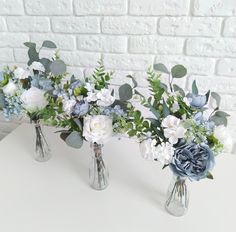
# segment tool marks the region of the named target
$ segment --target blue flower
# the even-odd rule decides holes
[[[45,91],[49,91],[53,89],[52,85],[52,81],[48,79],[38,76],[40,75],[36,75],[32,77],[31,85],[37,88],[41,89]]]
[[[89,105],[87,101],[82,100],[78,102],[77,102],[74,107],[72,113],[74,115],[81,116],[85,115],[88,111],[89,109]]]
[[[181,177],[187,177],[191,180],[199,180],[206,177],[207,173],[214,167],[214,156],[212,152],[209,147],[205,144],[204,143],[200,144],[197,144],[193,142],[190,143],[176,148],[172,161],[170,165],[171,170],[177,175]]]
[[[215,123],[212,121],[207,120],[203,117],[203,113],[201,112],[199,112],[195,114],[193,118],[195,120],[196,124],[203,127],[212,133],[214,131]]]
[[[190,105],[195,108],[200,109],[204,107],[207,103],[207,99],[206,95],[198,95],[190,93],[188,93],[187,96],[186,96],[188,100]]]
[[[70,86],[70,87],[73,91],[76,87],[80,87],[84,84],[79,80],[75,80],[77,81],[72,82]]]

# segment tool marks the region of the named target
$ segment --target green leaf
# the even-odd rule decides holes
[[[227,113],[223,111],[217,111],[215,114],[216,116],[221,117],[228,117],[231,116]]]
[[[50,72],[50,64],[52,63],[49,59],[45,58],[43,58],[39,60],[40,64],[41,62],[45,68],[45,70],[47,73]]]
[[[32,47],[30,47],[28,51],[29,60],[28,65],[30,65],[35,61],[39,61],[39,55],[37,51],[36,52],[36,48]]]
[[[142,95],[139,91],[138,92],[135,88],[134,93],[142,97],[143,98],[145,98],[144,95]]]
[[[135,89],[138,85],[137,81],[135,79],[132,75],[127,75],[128,78],[131,78],[134,85],[133,89],[134,87]]]
[[[206,102],[208,102],[210,94],[210,90],[207,90],[209,91],[205,94],[206,98]]]
[[[163,111],[164,117],[167,117],[170,113],[170,111],[165,101],[163,99]]]
[[[57,75],[61,75],[65,73],[66,71],[66,64],[61,60],[56,60],[52,62],[50,66],[50,69],[53,74],[57,76]]]
[[[147,120],[149,120],[154,127],[159,127],[160,125],[160,121],[153,118],[147,118]]]
[[[119,94],[120,100],[125,101],[126,101],[131,99],[133,94],[132,89],[132,87],[128,84],[127,83],[125,84],[121,86],[120,86],[119,90]]]
[[[51,48],[57,48],[56,44],[53,42],[49,40],[45,40],[42,45],[42,47]]]
[[[155,115],[158,120],[160,118],[160,114],[153,106],[149,106],[150,111]]]
[[[214,122],[216,126],[222,125],[227,126],[227,118],[225,117],[223,117],[215,115],[211,117],[210,120]]]
[[[175,84],[174,83],[173,88],[175,92],[179,92],[180,95],[184,97],[185,97],[185,93],[183,89],[177,85]]]
[[[216,102],[217,107],[219,107],[220,106],[221,98],[219,94],[215,92],[211,92],[211,96]]]
[[[75,118],[73,119],[74,121],[80,129],[82,132],[82,124],[79,118]]]
[[[35,48],[36,50],[36,43],[29,42],[25,42],[24,45],[29,48]]]
[[[4,99],[4,95],[1,89],[0,92],[0,109],[1,111],[4,107],[5,104],[4,101],[5,103]]]
[[[111,107],[115,107],[113,106],[119,105],[121,108],[122,109],[125,111],[127,110],[127,103],[123,101],[119,100],[118,101],[117,98],[111,106]]]
[[[192,84],[192,92],[193,94],[198,95],[198,90],[196,82],[196,80],[194,80]]]
[[[80,148],[81,148],[83,144],[83,140],[82,136],[79,132],[75,131],[72,132],[66,137],[65,141],[68,146],[79,149]]]
[[[153,69],[154,67],[154,70],[169,74],[170,73],[165,65],[161,63],[157,63],[159,64],[154,64]]]
[[[212,174],[209,172],[208,172],[206,176],[208,179],[214,179]]]
[[[180,78],[184,77],[187,73],[187,69],[182,65],[174,65],[176,66],[172,67],[171,72],[173,78]]]

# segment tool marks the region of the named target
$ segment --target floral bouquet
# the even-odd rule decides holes
[[[36,43],[26,42],[25,45],[28,49],[28,57],[29,55],[28,67],[24,69],[20,67],[16,67],[11,71],[7,66],[0,76],[0,106],[3,110],[4,114],[7,119],[11,119],[13,115],[21,116],[27,115],[35,125],[36,133],[36,146],[35,159],[38,161],[47,161],[51,156],[50,150],[41,128],[40,119],[44,118],[44,111],[47,107],[49,103],[46,95],[51,93],[54,88],[54,83],[58,81],[64,77],[66,69],[66,66],[62,60],[61,61],[56,53],[51,59],[45,58],[40,58],[40,50],[43,48],[50,48],[55,49],[56,45],[51,41],[44,41],[38,52],[36,49]]]
[[[185,76],[187,72],[186,68],[181,65],[174,66],[170,71],[162,64],[157,64],[153,66],[157,73],[150,69],[148,70],[148,80],[150,87],[151,95],[148,99],[141,95],[141,103],[151,111],[152,115],[148,120],[149,124],[143,125],[143,129],[141,133],[136,131],[134,132],[141,138],[140,149],[143,157],[159,161],[164,165],[164,168],[168,166],[174,174],[174,182],[171,186],[166,204],[166,209],[172,214],[176,216],[181,216],[186,212],[188,204],[188,193],[185,181],[188,177],[191,181],[207,178],[213,179],[211,172],[215,163],[215,157],[230,145],[229,137],[221,137],[226,134],[227,118],[229,115],[225,112],[219,110],[221,97],[217,93],[208,91],[206,94],[200,94],[195,80],[192,84],[192,91],[187,93],[180,87],[174,83],[174,80]],[[168,79],[167,84],[161,82],[161,76],[160,72],[166,74]],[[210,107],[212,103],[216,106],[214,108]]]
[[[114,90],[110,87],[109,82],[112,77],[113,72],[105,72],[104,66],[101,59],[98,66],[92,75],[83,79],[79,79],[72,75],[70,79],[55,84],[52,97],[50,99],[50,107],[46,109],[46,116],[45,120],[57,127],[66,128],[60,131],[60,136],[66,143],[68,145],[74,148],[81,148],[84,140],[90,142],[92,150],[92,161],[90,167],[90,185],[94,188],[98,190],[106,188],[108,184],[108,171],[102,155],[102,146],[112,137],[113,133],[119,134],[127,131],[127,124],[129,119],[126,110],[128,105],[128,101],[132,96],[132,92],[127,92],[127,86],[126,84],[120,87],[119,91],[120,95],[120,99],[116,99],[114,95]]]

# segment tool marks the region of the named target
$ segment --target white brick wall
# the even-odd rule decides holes
[[[22,42],[30,40],[39,43],[46,39],[55,41],[61,49],[61,55],[69,66],[67,70],[80,76],[90,73],[103,53],[105,65],[108,69],[116,71],[114,84],[120,84],[123,80],[128,81],[124,75],[136,73],[136,77],[143,87],[147,85],[144,70],[155,62],[162,62],[170,66],[180,62],[188,67],[189,76],[179,81],[187,90],[191,80],[195,78],[204,91],[210,88],[221,93],[223,97],[222,102],[223,108],[232,114],[231,122],[232,132],[236,135],[236,50],[236,0],[230,0],[0,0],[0,68],[5,64],[25,65],[27,58],[27,54]],[[9,125],[9,130],[4,129],[8,124],[0,122],[0,136],[9,132],[16,124]],[[42,51],[46,55],[50,55],[50,51]]]

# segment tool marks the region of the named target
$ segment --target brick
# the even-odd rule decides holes
[[[77,77],[81,79],[83,79],[84,75],[83,68],[71,66],[67,66],[67,72],[70,74],[69,77],[72,75],[76,75],[74,76]]]
[[[71,52],[65,51],[61,51],[61,58],[65,61],[67,65],[72,66],[89,67],[95,67],[100,58],[101,57],[99,53],[89,52],[80,52],[82,51],[76,52],[78,51]]]
[[[182,38],[161,37],[160,36],[152,35],[151,35],[149,36],[134,36],[130,37],[129,42],[129,51],[133,53],[152,53],[157,54],[155,53],[162,54],[181,54],[183,49],[184,39]]]
[[[153,64],[153,57],[149,55],[145,55],[117,54],[104,54],[104,61],[105,67],[109,69],[120,70],[129,70],[127,71],[136,70],[145,70],[150,66]]]
[[[27,63],[29,59],[28,56],[28,52],[27,54],[28,49],[26,48],[15,48],[14,51],[14,55],[16,62],[20,62]]]
[[[232,39],[226,38],[228,39],[218,38],[192,38],[187,40],[186,53],[189,55],[205,56],[218,57],[222,57],[227,56],[232,57],[236,57],[236,49],[235,42],[236,44],[236,39]]]
[[[126,13],[127,11],[126,0],[80,0],[75,0],[75,4],[74,5],[75,9],[75,13],[78,15],[121,15]]]
[[[13,62],[14,60],[13,49],[9,48],[0,48],[0,61],[3,62]]]
[[[100,30],[100,22],[98,17],[94,17],[92,16],[90,17],[56,17],[52,18],[52,28],[54,32],[71,33],[98,33]]]
[[[22,43],[29,41],[29,36],[27,34],[15,33],[1,33],[0,40],[0,47],[13,47],[11,48],[20,47],[24,47],[24,44]]]
[[[179,55],[174,56],[164,55],[157,55],[155,59],[155,63],[161,63],[165,64],[168,68],[170,71],[171,67],[172,67],[177,64],[181,64],[185,66],[187,69],[188,74],[201,74],[199,75],[213,74],[215,69],[215,64],[216,62],[214,58],[196,57],[187,56]]]
[[[26,12],[30,15],[70,15],[73,13],[72,6],[72,0],[32,0],[25,0],[25,6]]]
[[[134,15],[187,15],[189,10],[189,5],[190,1],[188,0],[164,0],[160,1],[148,0],[130,0],[130,13]]]
[[[226,36],[232,36],[236,37],[236,18],[232,17],[233,18],[228,18],[226,19],[224,24],[223,35]]]
[[[193,13],[194,15],[207,16],[227,16],[236,15],[236,7],[235,0],[195,0],[194,3]]]
[[[3,32],[7,30],[6,22],[5,21],[4,17],[0,17],[0,32]]]
[[[191,88],[192,82],[194,79],[195,81],[196,79],[198,88],[200,89],[202,93],[206,92],[209,90],[214,91],[220,93],[231,94],[235,94],[236,90],[236,78],[225,77],[219,76],[205,76],[193,75],[189,77],[188,86],[189,90]]]
[[[217,66],[217,74],[225,76],[232,76],[236,77],[236,59],[222,58],[224,59],[220,59]]]
[[[50,31],[50,23],[49,18],[43,17],[34,17],[24,16],[20,17],[18,16],[16,17],[12,16],[7,18],[7,22],[9,31],[14,32],[46,32]]]
[[[78,36],[77,37],[77,46],[79,50],[91,51],[100,52],[107,52],[122,53],[126,51],[127,47],[127,41],[126,37],[122,36],[114,36],[94,35],[80,35]]]
[[[23,1],[21,0],[1,0],[0,13],[0,15],[20,15],[24,14],[24,10]]]
[[[44,40],[50,40],[56,43],[57,46],[59,50],[75,50],[76,48],[76,41],[75,36],[71,35],[62,34],[42,33],[34,33],[30,35],[30,37],[31,41],[36,43],[37,45],[41,45]]]
[[[221,100],[220,109],[225,110],[236,111],[236,95],[221,95]]]
[[[166,35],[189,36],[213,36],[213,37],[220,34],[220,33],[222,18],[204,17],[164,17],[160,19],[159,26],[158,31],[159,29],[160,34]]]
[[[156,19],[152,17],[139,17],[121,16],[118,16],[114,17],[104,17],[104,18],[101,23],[102,31],[103,33],[112,34],[129,34],[133,35],[138,34],[154,34],[156,31]]]

